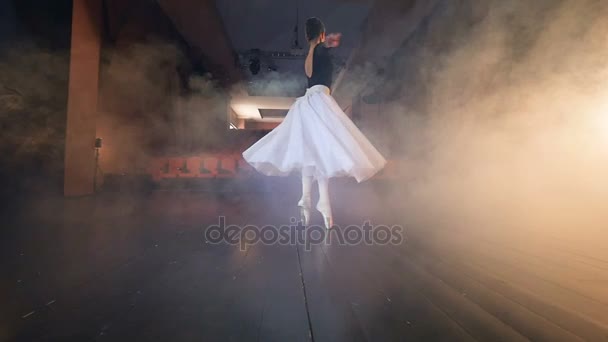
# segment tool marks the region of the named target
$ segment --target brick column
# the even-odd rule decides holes
[[[66,133],[65,154],[64,191],[65,196],[78,196],[92,194],[94,190],[95,155],[94,144],[96,136],[96,120],[98,97],[98,88],[101,42],[101,0],[73,0],[71,53]]]

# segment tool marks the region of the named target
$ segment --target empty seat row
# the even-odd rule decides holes
[[[149,171],[153,179],[156,181],[169,178],[234,178],[251,177],[259,174],[244,160],[240,154],[210,154],[208,155],[182,157],[161,157],[153,159],[150,165]],[[396,177],[399,172],[399,162],[395,161],[389,161],[385,168],[374,177],[377,178],[389,178]]]

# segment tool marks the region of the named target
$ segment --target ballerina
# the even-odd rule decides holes
[[[359,183],[370,178],[386,165],[386,160],[369,141],[342,110],[331,95],[333,64],[331,60],[330,49],[339,46],[341,34],[326,35],[324,24],[317,18],[313,17],[306,20],[306,36],[310,47],[305,63],[305,72],[308,79],[308,88],[305,95],[296,100],[281,123],[269,133],[243,152],[243,158],[260,173],[269,176],[286,176],[295,171],[300,171],[302,179],[302,195],[298,203],[303,224],[309,225],[312,205],[311,190],[314,180],[318,183],[319,199],[315,207],[323,216],[325,228],[330,229],[333,225],[333,219],[329,193],[329,179],[336,177],[354,177]]]

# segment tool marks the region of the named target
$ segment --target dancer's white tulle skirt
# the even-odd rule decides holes
[[[331,95],[327,87],[319,85],[308,89],[305,95],[297,99],[288,112],[283,122],[244,152],[243,156],[246,161],[262,174],[270,176],[286,176],[295,171],[317,178],[353,177],[359,182],[369,179],[385,166],[386,160],[341,109]]]

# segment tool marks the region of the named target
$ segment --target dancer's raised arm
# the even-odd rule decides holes
[[[309,51],[305,61],[305,72],[307,77],[310,78],[312,77],[313,69],[313,65],[314,53],[315,49],[318,44],[319,43],[312,43],[311,41]]]

